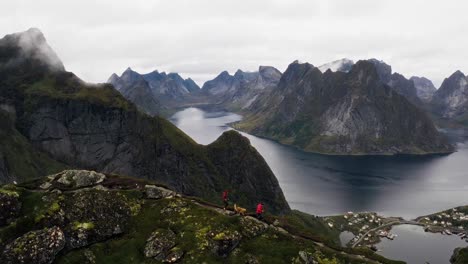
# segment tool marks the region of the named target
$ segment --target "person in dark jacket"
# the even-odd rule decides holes
[[[224,208],[222,209],[226,210],[228,206],[228,200],[229,200],[228,196],[228,192],[229,191],[225,190],[222,195],[222,201],[223,199]]]
[[[264,208],[264,204],[260,202],[259,204],[258,202],[256,209],[256,213],[257,219],[262,220],[263,218]]]

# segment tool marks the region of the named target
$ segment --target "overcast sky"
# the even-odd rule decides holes
[[[433,80],[437,87],[443,79],[458,69],[468,73],[468,1],[462,0],[425,1],[393,0],[319,0],[315,1],[239,0],[225,1],[221,0],[107,1],[85,0],[77,1],[14,0],[0,2],[0,34],[3,35],[36,27],[42,31],[49,43],[63,61],[67,70],[90,82],[104,82],[114,71],[120,75],[128,66],[142,73],[154,70],[177,72],[186,78],[190,77],[200,84],[224,70],[234,73],[238,69],[249,71],[257,70],[259,65],[271,65],[283,72],[289,63],[297,59],[318,66],[327,62],[345,57],[356,60],[374,57],[390,63],[394,70],[408,77],[414,75],[425,76]]]

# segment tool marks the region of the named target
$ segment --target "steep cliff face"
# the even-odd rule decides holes
[[[455,121],[465,125],[468,124],[468,77],[464,75],[461,71],[457,71],[450,76],[451,77],[445,79],[440,88],[434,93],[431,103],[432,107],[435,114],[443,118]]]
[[[271,205],[280,204],[285,199],[277,181],[272,172],[261,155],[250,144],[248,139],[240,136],[236,131],[227,131],[214,142],[208,146],[208,153],[217,169],[224,175],[227,175],[227,179],[229,183],[238,185],[238,189],[234,190],[231,194],[234,201],[239,201],[239,204],[248,204],[253,202],[243,195],[254,187],[259,197],[268,197],[266,202]],[[273,211],[281,211],[280,207],[276,206]]]
[[[17,116],[15,127],[34,148],[46,154],[54,160],[72,167],[91,169],[104,172],[135,176],[154,180],[165,184],[183,193],[202,197],[214,201],[219,201],[219,193],[226,188],[235,190],[240,187],[239,182],[228,181],[230,176],[215,165],[217,155],[208,148],[197,144],[168,121],[158,117],[152,117],[138,111],[134,104],[130,103],[109,84],[91,85],[84,83],[71,73],[50,68],[40,59],[25,57],[21,64],[7,64],[19,54],[10,50],[22,49],[13,41],[0,50],[0,78],[0,104],[10,104]],[[276,199],[279,186],[273,181],[269,191],[264,193],[271,201],[275,200],[279,204],[268,204],[273,208],[278,209],[276,213],[287,212],[289,208],[284,198]],[[243,188],[245,197],[251,201],[262,199],[255,190],[265,186],[250,186],[251,188]],[[273,177],[265,162],[261,165],[267,172],[262,176]],[[238,178],[246,182],[249,175],[239,174]],[[0,40],[0,48],[4,44],[4,40]],[[273,180],[264,178],[265,183]],[[242,138],[240,134],[235,135]]]
[[[326,71],[323,75],[319,69],[308,63],[302,64],[296,62],[291,64],[283,75],[277,88],[267,99],[262,101],[255,112],[236,125],[237,128],[259,135],[272,138],[286,144],[290,144],[309,151],[338,154],[378,154],[450,152],[454,150],[437,131],[429,118],[420,110],[382,81],[382,75],[373,63],[365,61],[361,61],[352,67],[350,73]]]
[[[376,68],[381,81],[389,86],[398,93],[403,96],[412,103],[418,107],[423,108],[424,104],[418,96],[418,93],[414,82],[405,78],[404,76],[396,72],[392,74],[392,67],[384,62],[376,59],[369,59],[368,61],[374,64]]]
[[[421,77],[413,76],[409,79],[414,82],[415,87],[417,90],[417,94],[420,99],[424,102],[427,103],[431,101],[432,97],[437,90],[433,84],[432,81],[424,77]]]

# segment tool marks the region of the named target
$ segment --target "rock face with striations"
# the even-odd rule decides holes
[[[432,97],[437,90],[433,84],[432,81],[424,77],[422,77],[412,76],[410,79],[414,84],[417,90],[417,94],[420,99],[424,102],[426,102],[426,103],[431,101]]]
[[[418,96],[417,88],[415,87],[415,83],[411,80],[406,79],[404,76],[396,72],[392,74],[392,67],[384,62],[380,60],[374,59],[369,59],[368,61],[374,64],[376,68],[381,81],[389,86],[395,91],[406,98],[408,100],[415,105],[421,108],[423,107],[423,103]]]
[[[444,80],[441,86],[434,94],[431,102],[433,110],[436,114],[443,118],[453,120],[465,125],[468,125],[468,77],[464,75],[461,71],[457,71],[449,77]]]
[[[0,104],[7,104],[15,110],[15,117],[10,120],[10,129],[19,135],[27,146],[23,149],[44,153],[51,163],[37,162],[39,172],[53,162],[71,167],[90,169],[100,172],[115,173],[155,180],[185,194],[199,196],[211,201],[219,201],[219,193],[226,188],[235,190],[241,187],[245,196],[251,201],[260,199],[275,200],[278,204],[267,204],[276,213],[287,212],[289,208],[284,197],[278,199],[279,185],[265,162],[259,165],[265,170],[259,177],[272,177],[273,179],[262,178],[264,182],[276,182],[261,194],[266,196],[261,198],[256,189],[265,187],[256,185],[240,186],[244,182],[249,182],[250,175],[237,174],[238,181],[229,181],[231,175],[217,166],[217,155],[209,148],[197,144],[167,120],[142,114],[135,106],[120,95],[110,84],[92,85],[84,83],[72,73],[49,67],[48,63],[34,57],[21,57],[22,48],[17,41],[12,41],[10,35],[0,41]],[[17,174],[21,168],[9,165],[7,175]],[[16,149],[9,149],[1,153],[9,154]],[[239,140],[244,140],[240,134],[234,134]],[[17,61],[17,56],[22,58],[16,63],[7,63],[11,61]],[[248,152],[251,147],[243,145]],[[27,152],[26,157],[34,152]],[[259,161],[260,157],[252,157]]]
[[[271,95],[258,106],[257,110],[238,123],[236,127],[254,134],[274,139],[286,144],[293,145],[308,151],[337,154],[385,154],[408,153],[418,154],[431,153],[445,153],[453,151],[453,147],[440,135],[427,115],[390,87],[383,81],[385,74],[389,74],[389,70],[379,70],[374,63],[366,61],[358,61],[348,73],[327,71],[323,73],[317,68],[308,63],[302,64],[295,62],[291,64],[283,75],[278,86]]]

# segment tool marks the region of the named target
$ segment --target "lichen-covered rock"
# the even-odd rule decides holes
[[[107,178],[104,174],[93,171],[81,170],[67,170],[60,173],[57,182],[58,182],[66,186],[73,187],[86,187],[95,185],[102,182]]]
[[[169,253],[163,262],[168,263],[175,263],[181,260],[184,254],[184,252],[182,249],[175,247],[172,249],[171,249]]]
[[[173,199],[166,207],[161,210],[161,213],[165,214],[166,213],[172,213],[177,212],[177,213],[181,212],[187,209],[183,209],[186,208],[188,206],[187,202],[181,199]]]
[[[240,221],[242,228],[242,235],[249,238],[252,238],[264,233],[268,226],[267,224],[255,218],[248,216],[244,217],[241,217]]]
[[[231,251],[235,249],[242,239],[242,235],[237,231],[227,230],[216,232],[212,231],[207,234],[208,238],[208,242],[212,252],[217,255],[221,257],[227,257]]]
[[[173,197],[175,196],[175,192],[172,191],[164,188],[153,185],[146,185],[145,187],[145,191],[147,198],[154,199],[160,199],[169,197]]]
[[[317,263],[314,259],[314,258],[313,254],[307,251],[299,251],[298,255],[299,255],[297,259],[296,258],[296,263],[310,264],[314,264]]]
[[[158,229],[153,232],[147,241],[144,251],[145,256],[149,258],[153,258],[157,260],[164,260],[170,255],[168,251],[176,245],[176,235],[171,230],[165,229]]]
[[[59,227],[53,227],[51,228],[46,228],[42,230],[34,231],[29,232],[18,238],[6,246],[0,258],[1,262],[5,264],[28,263],[41,264],[53,262],[57,253],[65,247],[65,235]]]
[[[111,237],[122,233],[127,227],[134,210],[140,207],[137,201],[131,200],[124,195],[116,192],[108,191],[86,190],[81,190],[70,194],[66,199],[63,208],[68,225],[64,229],[67,239],[67,248],[71,249],[86,246],[92,243],[105,240]]]
[[[17,192],[8,190],[0,189],[0,226],[2,226],[8,224],[11,220],[15,218],[19,215],[21,207],[21,203],[19,200],[19,195]]]

